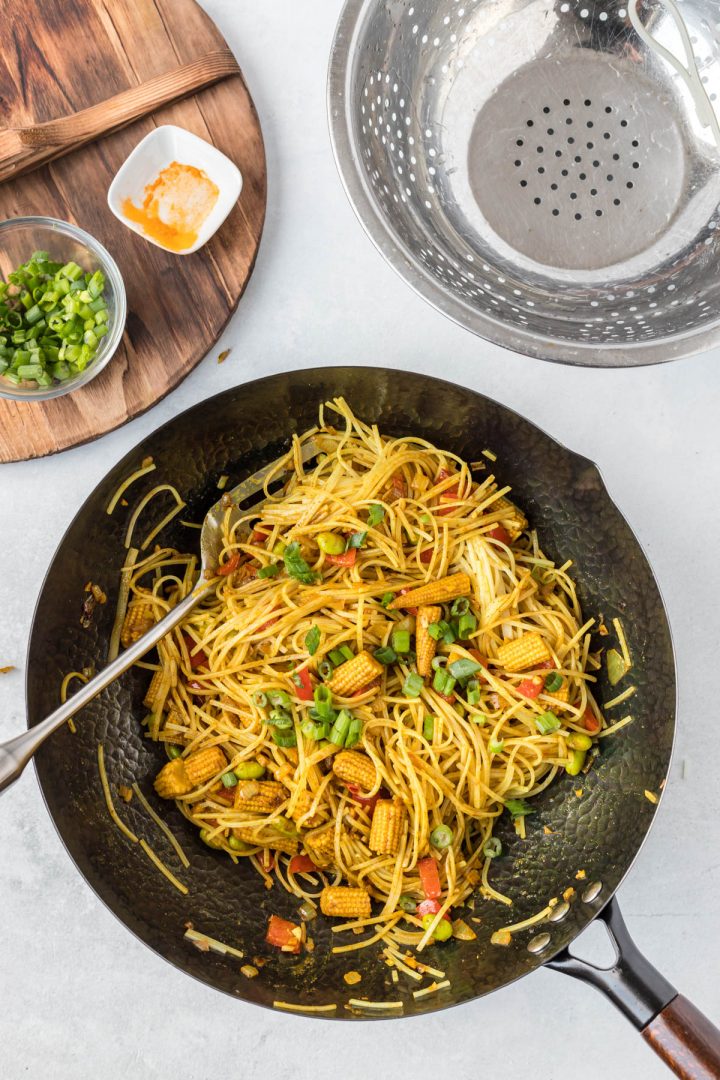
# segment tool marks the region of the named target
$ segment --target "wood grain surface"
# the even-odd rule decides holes
[[[720,1032],[684,995],[678,995],[643,1031],[643,1037],[681,1080],[718,1080],[720,1076]]]
[[[243,79],[238,74],[16,180],[0,183],[0,218],[39,214],[74,222],[99,239],[116,259],[126,284],[129,317],[121,347],[103,372],[85,388],[48,402],[20,402],[0,399],[0,463],[45,455],[93,439],[141,413],[175,387],[212,347],[235,309],[253,269],[264,221],[266,197],[265,155],[259,121]],[[92,105],[226,44],[211,19],[191,0],[0,0],[3,47],[0,51],[0,126],[14,128],[51,120]],[[197,253],[187,256],[168,254],[133,233],[114,217],[107,206],[107,190],[116,171],[135,146],[153,127],[169,123],[181,126],[214,144],[237,164],[245,178],[241,198],[218,233]]]

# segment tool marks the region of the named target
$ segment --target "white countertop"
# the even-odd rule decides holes
[[[708,758],[720,736],[713,690],[718,679],[717,643],[720,639],[720,563],[711,557],[720,517],[719,381],[717,353],[651,369],[617,372],[569,369],[512,355],[485,343],[447,321],[413,294],[374,250],[345,199],[332,159],[325,113],[325,70],[340,0],[273,0],[204,0],[240,59],[263,124],[269,164],[268,220],[254,277],[221,343],[177,390],[148,414],[96,443],[44,460],[0,467],[0,664],[16,664],[19,671],[0,677],[0,739],[24,728],[23,666],[32,613],[40,582],[59,539],[85,496],[115,462],[145,435],[190,404],[244,380],[290,368],[339,363],[378,364],[442,375],[511,405],[570,447],[594,459],[651,560],[667,603],[677,650],[681,707],[675,760],[654,830],[618,897],[637,944],[677,987],[720,1022],[720,943],[716,907],[720,878],[716,823],[720,814],[720,784]],[[69,861],[43,806],[32,768],[0,802],[0,900],[4,944],[0,953],[0,1072],[4,1080],[121,1080],[213,1080],[233,1076],[303,1080],[387,1076],[427,1080],[536,1075],[541,1080],[628,1078],[651,1080],[669,1075],[626,1022],[594,990],[543,970],[477,1003],[414,1021],[319,1026],[303,1018],[276,1015],[230,999],[180,974],[143,946],[99,903]],[[231,346],[230,358],[219,367],[217,353]]]

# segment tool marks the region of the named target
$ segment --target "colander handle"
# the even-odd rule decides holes
[[[607,968],[600,968],[576,956],[566,949],[548,962],[547,966],[592,985],[610,999],[641,1033],[648,1044],[682,1080],[717,1080],[720,1076],[720,1031],[690,1002],[677,991],[637,948],[628,931],[617,901],[614,896],[597,917],[604,922],[616,955],[615,963]]]

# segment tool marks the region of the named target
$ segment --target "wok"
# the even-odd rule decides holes
[[[283,451],[291,435],[315,423],[319,402],[342,393],[359,416],[391,435],[418,434],[472,461],[487,447],[498,453],[497,473],[527,513],[552,558],[572,558],[584,612],[622,620],[633,656],[632,724],[604,740],[596,766],[582,779],[564,777],[539,796],[522,842],[508,822],[499,826],[504,855],[493,863],[493,884],[514,898],[513,910],[478,899],[475,912],[483,921],[476,941],[431,946],[426,962],[446,972],[451,987],[417,1000],[401,984],[393,985],[375,947],[344,956],[333,955],[330,926],[322,917],[311,924],[316,951],[297,957],[270,950],[263,941],[268,915],[296,916],[297,900],[277,888],[268,893],[256,873],[207,848],[175,807],[156,799],[149,784],[164,760],[162,748],[144,739],[140,723],[147,673],[136,669],[123,677],[79,714],[76,734],[61,729],[37,754],[36,767],[48,809],[74,863],[100,898],[134,934],[174,965],[217,989],[266,1007],[280,1001],[319,1005],[337,1002],[337,1018],[368,1017],[346,1005],[357,993],[341,977],[352,967],[362,973],[362,996],[374,1001],[403,1000],[402,1016],[421,1014],[480,997],[546,964],[601,988],[680,1075],[696,1078],[720,1076],[720,1033],[639,954],[628,937],[613,895],[637,855],[658,808],[643,793],[661,793],[670,762],[675,720],[675,672],[670,634],[660,594],[648,564],[632,532],[609,497],[595,464],[563,447],[520,416],[479,394],[426,376],[374,368],[324,368],[269,377],[233,389],[191,408],[148,437],[110,472],[85,502],[60,544],[44,582],[35,615],[27,665],[28,725],[35,725],[56,706],[59,683],[69,670],[104,664],[114,611],[127,517],[143,494],[160,481],[174,484],[190,504],[183,517],[198,521],[217,497],[217,479],[226,473],[230,487]],[[103,741],[111,788],[137,780],[186,849],[192,866],[181,875],[191,891],[182,897],[112,824],[103,801],[95,755]],[[600,970],[572,956],[568,946],[597,915],[605,921],[619,955],[612,969]],[[268,961],[256,979],[244,978],[237,959],[198,951],[182,937],[188,921],[205,934]],[[569,905],[558,904],[558,919],[516,934],[507,949],[489,944],[492,930],[535,914],[571,887],[577,891]],[[174,869],[173,851],[138,805],[117,802],[126,821]],[[104,509],[119,483],[150,454],[158,468],[131,487],[128,507],[108,516]],[[109,595],[88,629],[80,625],[80,609],[88,579]],[[177,523],[163,534],[163,541],[191,551],[199,534]],[[599,701],[615,696],[601,676]]]

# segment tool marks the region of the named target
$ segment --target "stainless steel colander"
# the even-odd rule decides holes
[[[720,340],[720,6],[713,0],[348,0],[339,21],[330,64],[329,107],[334,149],[347,192],[368,233],[391,264],[425,298],[456,321],[492,342],[545,359],[594,366],[637,365],[665,361],[709,348]]]

